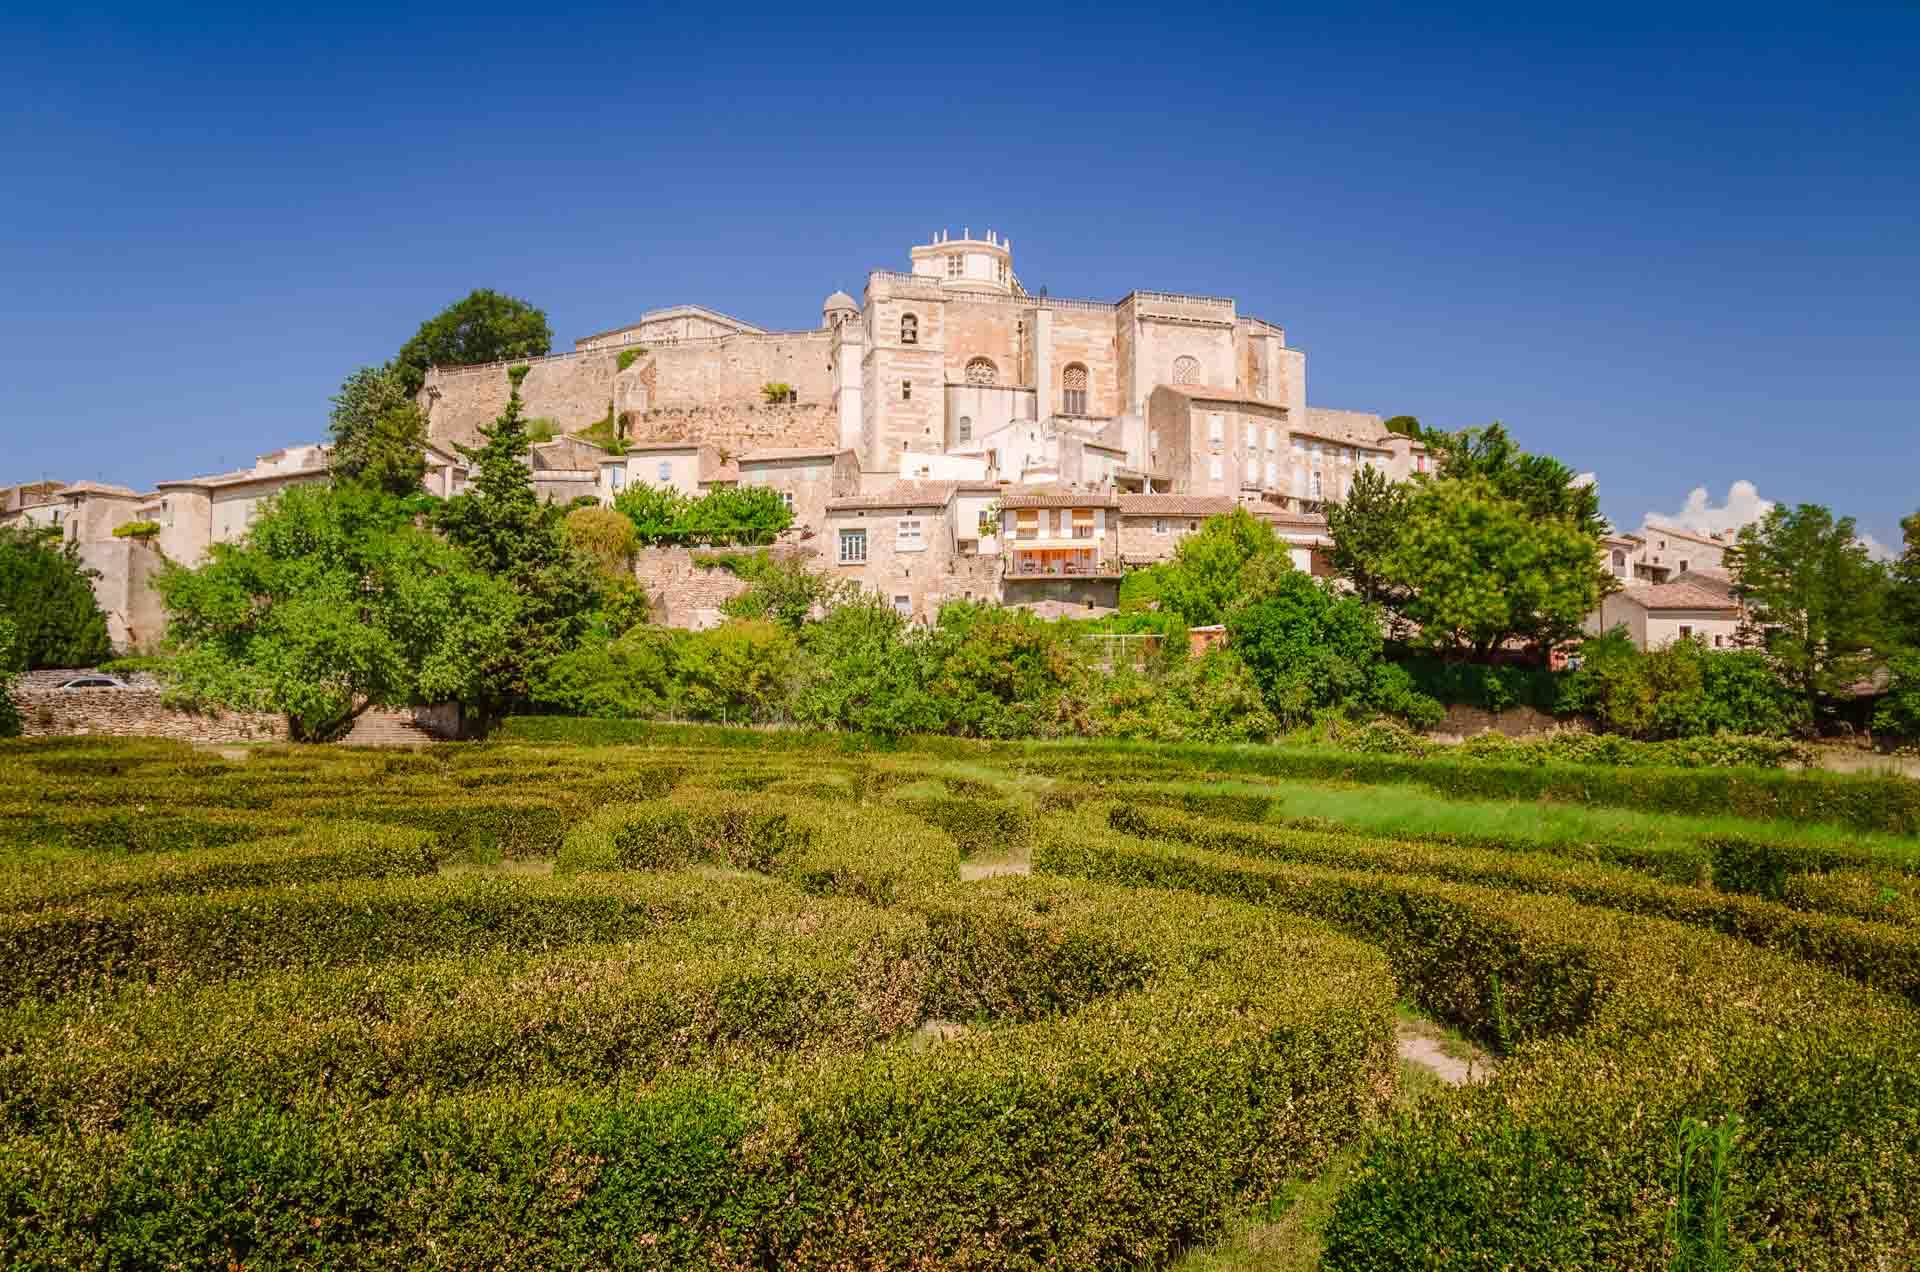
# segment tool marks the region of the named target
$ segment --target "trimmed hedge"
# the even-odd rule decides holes
[[[1336,1269],[1429,1266],[1669,1266],[1685,1247],[1718,1247],[1730,1266],[1753,1262],[1796,1267],[1909,1266],[1920,1254],[1912,1201],[1920,1189],[1920,1018],[1907,1005],[1793,960],[1671,923],[1455,883],[1285,864],[1119,835],[1091,810],[1043,837],[1035,865],[1052,871],[1147,887],[1170,887],[1234,896],[1325,919],[1385,947],[1403,984],[1422,1005],[1510,1052],[1496,1079],[1404,1114],[1373,1138],[1326,1231],[1325,1265]],[[1734,1148],[1717,1180],[1675,1174],[1686,1137],[1730,1126]],[[1713,1187],[1722,1200],[1713,1214],[1699,1200]]]

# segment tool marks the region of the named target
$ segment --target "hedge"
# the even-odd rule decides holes
[[[1752,1262],[1795,1267],[1907,1266],[1920,1256],[1912,1199],[1920,1185],[1920,1018],[1907,1005],[1814,967],[1703,931],[1564,901],[1434,880],[1286,864],[1131,837],[1105,828],[1094,808],[1042,836],[1037,868],[1143,887],[1170,887],[1233,896],[1324,919],[1385,948],[1403,985],[1421,1005],[1509,1052],[1495,1080],[1419,1107],[1374,1136],[1326,1231],[1325,1265],[1338,1269],[1436,1265],[1665,1267],[1680,1260],[1680,1246],[1717,1248],[1731,1266]],[[1683,1140],[1729,1126],[1733,1149],[1718,1180],[1675,1174]],[[1719,1188],[1717,1213],[1700,1201]]]

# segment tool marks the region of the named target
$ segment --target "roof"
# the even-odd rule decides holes
[[[126,498],[139,498],[138,493],[128,487],[89,480],[84,480],[67,486],[58,493],[63,497],[90,495],[96,495]]]
[[[1648,610],[1700,610],[1737,611],[1739,607],[1730,597],[1705,586],[1685,580],[1645,586],[1630,586],[1618,594]]]
[[[815,458],[832,459],[844,452],[845,448],[834,446],[815,447],[769,448],[758,449],[740,455],[737,460],[743,464],[798,459],[811,459]]]
[[[756,334],[764,333],[762,328],[705,306],[694,304],[680,304],[645,311],[637,321],[579,338],[576,342],[599,339],[635,329],[650,321],[685,315],[696,315],[730,325],[742,332]]]
[[[1328,524],[1326,516],[1320,513],[1296,513],[1271,505],[1248,505],[1249,512],[1254,516],[1278,528],[1295,528],[1320,531],[1326,529]]]
[[[1208,517],[1230,514],[1238,502],[1231,497],[1185,494],[1124,494],[1117,497],[1121,516],[1163,516]]]
[[[1156,387],[1156,392],[1163,390],[1196,401],[1207,401],[1274,411],[1284,415],[1288,414],[1288,409],[1285,405],[1248,397],[1237,389],[1192,385],[1163,385]]]
[[[1295,431],[1349,445],[1364,445],[1377,448],[1389,443],[1397,435],[1389,433],[1379,415],[1368,412],[1310,406],[1306,408],[1304,421]]]
[[[1002,509],[1033,509],[1054,508],[1119,507],[1118,497],[1113,492],[1099,491],[1078,492],[1068,491],[1037,491],[1024,493],[1010,493],[1001,498]]]
[[[837,290],[829,295],[823,303],[823,309],[844,308],[858,308],[857,304],[851,296],[842,290]]]
[[[1731,541],[1719,539],[1686,529],[1649,522],[1643,530],[1652,531],[1720,549],[1724,551],[1734,546]]]
[[[668,440],[648,442],[632,442],[627,444],[625,454],[641,453],[662,453],[698,450],[710,444],[692,440]]]
[[[610,456],[603,447],[576,437],[561,437],[530,446],[531,467],[542,470],[559,469],[576,470],[597,465]]]
[[[715,462],[710,468],[704,464],[697,480],[700,484],[729,483],[737,483],[740,475],[737,462],[731,460],[724,462]]]
[[[949,481],[903,482],[881,491],[830,499],[826,506],[829,512],[871,509],[898,508],[922,506],[945,506],[962,483]]]

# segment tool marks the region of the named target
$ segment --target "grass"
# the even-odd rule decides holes
[[[1451,836],[1478,842],[1553,851],[1601,844],[1656,848],[1690,846],[1714,837],[1753,838],[1804,847],[1870,851],[1901,872],[1920,872],[1920,839],[1823,823],[1786,823],[1727,816],[1706,817],[1547,801],[1452,800],[1411,785],[1367,785],[1335,783],[1180,780],[1153,782],[1142,788],[1177,795],[1262,794],[1278,800],[1268,820],[1309,819],[1389,837]]]

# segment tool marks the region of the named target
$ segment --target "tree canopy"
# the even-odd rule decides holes
[[[545,313],[528,302],[486,289],[478,289],[425,322],[399,349],[392,363],[409,398],[420,391],[428,368],[435,365],[464,365],[543,355],[551,348],[552,334]]]
[[[1270,527],[1243,508],[1236,508],[1231,514],[1209,518],[1198,531],[1180,541],[1173,558],[1158,575],[1158,595],[1162,609],[1181,615],[1189,625],[1202,626],[1223,622],[1232,606],[1252,600],[1264,589],[1258,578],[1275,570],[1291,570],[1287,548]]]
[[[1912,649],[1920,650],[1920,512],[1916,512],[1901,521],[1905,549],[1890,569],[1893,587],[1889,597],[1889,614],[1895,625],[1896,638]]]
[[[622,489],[613,506],[633,523],[639,542],[647,545],[714,546],[767,546],[792,524],[793,515],[776,492],[766,487],[719,487],[698,498],[690,498],[671,488],[636,482]]]
[[[1858,538],[1852,517],[1835,518],[1824,506],[1803,503],[1791,509],[1776,505],[1764,518],[1743,528],[1728,558],[1738,594],[1748,609],[1748,638],[1764,641],[1784,681],[1815,711],[1821,700],[1845,689],[1869,671],[1865,654],[1887,645],[1887,576]]]
[[[425,472],[426,421],[398,369],[391,363],[378,367],[364,367],[350,374],[333,400],[330,428],[332,439],[331,469],[338,480],[362,483],[401,497],[418,492]]]
[[[14,647],[19,669],[88,667],[112,656],[112,649],[106,619],[94,596],[91,583],[93,572],[83,566],[73,545],[59,545],[32,527],[0,527],[0,617],[11,618],[16,628]]]
[[[195,570],[172,565],[155,583],[170,614],[168,676],[174,696],[239,709],[276,711],[287,714],[297,738],[331,737],[369,706],[473,700],[486,688],[480,677],[492,650],[508,640],[518,625],[520,606],[511,589],[474,565],[465,553],[414,524],[405,502],[361,486],[293,486],[270,502],[243,541],[213,544],[208,561]]]

